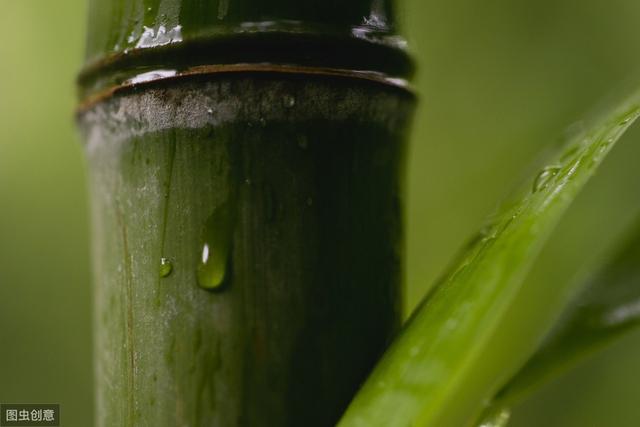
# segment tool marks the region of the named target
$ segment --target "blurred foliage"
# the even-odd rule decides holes
[[[640,3],[629,0],[544,0],[536,1],[408,0],[402,5],[406,30],[420,67],[415,81],[422,101],[416,118],[408,171],[407,266],[407,305],[410,309],[441,273],[456,251],[519,180],[544,163],[544,151],[573,122],[570,132],[580,132],[580,118],[597,103],[627,86],[640,83],[639,33]],[[88,227],[84,164],[72,117],[75,100],[74,77],[82,62],[86,13],[84,1],[0,0],[0,267],[0,402],[60,402],[65,426],[91,426],[91,305]],[[528,281],[566,281],[595,263],[632,221],[640,206],[638,159],[640,155],[639,132],[636,128],[623,140],[565,218]],[[609,426],[614,417],[616,427],[637,426],[640,413],[635,397],[640,391],[635,381],[640,355],[640,334],[636,332],[581,365],[578,369],[548,385],[515,412],[511,426]]]
[[[82,154],[75,133],[72,116],[75,100],[74,75],[80,65],[84,30],[84,8],[81,1],[59,2],[0,0],[0,165],[0,401],[8,403],[60,403],[64,426],[91,426],[92,391],[90,294],[87,212]]]

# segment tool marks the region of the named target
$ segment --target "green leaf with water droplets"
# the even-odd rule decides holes
[[[588,278],[575,298],[539,349],[523,368],[497,395],[495,401],[496,406],[510,405],[520,400],[545,381],[563,372],[583,357],[604,346],[622,334],[631,330],[640,324],[640,222],[633,231],[627,235],[631,236],[602,268]]]
[[[544,298],[526,300],[527,288],[523,282],[534,260],[563,214],[618,139],[637,117],[640,110],[640,96],[636,95],[618,109],[598,121],[577,140],[570,143],[567,150],[540,172],[532,184],[533,190],[498,214],[494,223],[457,261],[451,272],[424,300],[372,373],[347,410],[339,425],[343,427],[376,426],[392,427],[399,426],[456,427],[473,425],[499,389],[514,375],[535,350],[537,344],[545,333],[549,322],[557,316],[570,285],[564,290],[555,285],[535,284],[537,293]],[[525,304],[536,304],[536,310],[526,310],[527,316],[517,312]]]

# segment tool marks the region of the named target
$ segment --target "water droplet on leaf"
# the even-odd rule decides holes
[[[508,423],[511,414],[509,410],[505,409],[493,413],[484,419],[480,425],[480,427],[505,427]]]
[[[533,190],[535,192],[539,191],[547,187],[552,178],[560,171],[560,167],[554,166],[544,167],[537,176],[534,181]]]
[[[163,257],[160,261],[160,267],[159,272],[161,277],[166,277],[170,275],[173,270],[173,266],[169,259]]]
[[[290,108],[294,107],[296,102],[294,97],[290,95],[285,95],[283,101],[284,106],[288,108]]]

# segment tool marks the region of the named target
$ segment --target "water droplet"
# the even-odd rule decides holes
[[[625,125],[629,123],[631,119],[628,117],[627,117],[623,119],[620,123],[621,126]]]
[[[508,409],[503,409],[492,413],[481,422],[480,427],[505,427],[508,423],[511,414]]]
[[[554,166],[549,166],[542,169],[535,179],[533,186],[533,191],[536,192],[541,190],[547,187],[552,178],[560,171],[560,167]]]
[[[213,115],[213,109],[211,108],[207,108],[207,114],[212,115]]]
[[[265,127],[267,122],[265,118],[263,117],[262,116],[259,120],[259,122],[260,126]]]
[[[169,276],[172,272],[173,270],[173,266],[169,259],[162,257],[160,261],[160,267],[159,272],[161,277],[165,277]]]
[[[225,202],[214,210],[212,214],[205,223],[203,234],[201,240],[201,256],[198,263],[197,272],[197,278],[199,286],[205,289],[212,290],[219,290],[223,285],[225,280],[229,254],[230,250],[233,225],[233,216],[230,210],[229,204]]]
[[[283,103],[285,107],[290,108],[294,107],[296,102],[294,97],[290,95],[285,95],[283,99]]]
[[[598,149],[597,155],[600,156],[604,154],[608,149],[611,144],[608,142],[604,142]]]

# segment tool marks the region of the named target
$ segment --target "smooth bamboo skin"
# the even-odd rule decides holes
[[[94,242],[97,426],[333,426],[400,324],[402,252],[402,170],[406,131],[414,100],[407,92],[391,86],[355,78],[240,73],[153,83],[98,103],[80,117],[90,169]],[[229,257],[222,287],[214,292],[198,287],[196,271],[202,252],[201,234],[208,217],[223,205],[231,211]],[[174,269],[166,278],[160,275],[160,258],[170,259]]]

